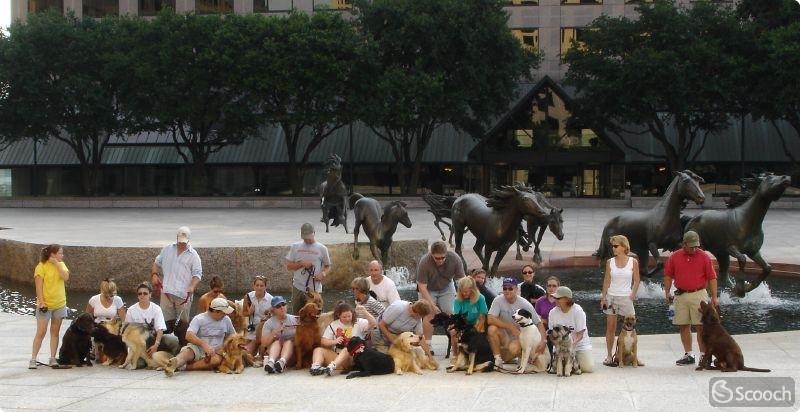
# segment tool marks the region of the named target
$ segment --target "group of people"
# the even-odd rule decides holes
[[[553,276],[546,278],[544,288],[535,283],[535,265],[522,266],[522,283],[510,277],[502,279],[502,292],[497,297],[486,287],[486,272],[479,268],[466,276],[461,258],[437,240],[420,260],[416,272],[418,300],[414,302],[402,300],[393,281],[385,276],[380,261],[369,262],[366,276],[355,278],[351,284],[355,305],[342,301],[334,306],[332,321],[322,332],[321,346],[313,350],[311,375],[333,374],[337,369],[348,370],[353,360],[346,349],[350,337],[358,336],[379,350],[386,351],[400,333],[411,332],[425,337],[419,342],[427,357],[434,357],[430,342],[434,330],[430,321],[437,313],[464,314],[469,325],[485,322],[489,343],[497,365],[501,365],[520,356],[520,325],[511,317],[517,310],[526,308],[543,338],[554,325],[568,326],[572,332],[572,340],[582,372],[591,372],[594,368],[585,311],[574,299],[572,291]],[[130,323],[153,323],[156,337],[147,352],[166,351],[173,355],[164,371],[170,377],[179,369],[194,370],[213,369],[222,362],[221,345],[236,330],[229,316],[234,310],[222,292],[222,280],[216,277],[211,282],[211,291],[202,296],[198,304],[199,314],[190,319],[189,313],[196,288],[202,277],[202,263],[199,255],[189,242],[191,230],[182,226],[176,233],[176,241],[164,247],[153,262],[150,281],[137,285],[137,303],[126,309],[111,278],[101,282],[99,294],[92,297],[85,309],[98,323],[118,318]],[[267,373],[281,373],[294,362],[293,341],[299,321],[296,315],[306,303],[307,291],[322,292],[322,285],[332,265],[327,248],[316,240],[313,225],[306,223],[301,226],[301,241],[292,244],[285,258],[285,267],[292,272],[291,315],[285,297],[267,293],[267,278],[257,275],[252,282],[253,289],[242,297],[243,314],[247,317],[246,350],[257,356]],[[676,287],[674,324],[679,326],[685,354],[676,364],[694,364],[691,348],[691,326],[696,326],[701,358],[704,350],[698,309],[700,302],[709,300],[717,306],[716,274],[707,254],[699,250],[699,237],[691,231],[684,236],[682,248],[671,255],[665,267],[664,287],[666,300],[673,303],[672,286]],[[50,366],[55,365],[61,321],[67,315],[65,285],[70,276],[61,245],[49,245],[43,249],[35,271],[37,328],[29,367],[33,369],[39,365],[37,355],[50,324]],[[615,255],[606,262],[600,304],[607,316],[605,365],[614,366],[613,349],[618,316],[635,315],[634,305],[640,282],[637,260],[631,256],[628,239],[619,235],[609,238]],[[179,322],[188,322],[186,337],[187,345],[182,348],[173,332]],[[544,338],[535,350],[536,355],[552,349],[552,344]],[[151,302],[151,295],[160,293],[160,304]],[[450,349],[457,354],[457,344]]]

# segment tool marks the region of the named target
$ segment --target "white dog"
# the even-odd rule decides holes
[[[520,327],[520,333],[519,337],[521,350],[517,372],[519,374],[525,373],[529,360],[533,366],[533,371],[537,373],[545,371],[550,361],[550,357],[549,352],[545,350],[544,354],[535,355],[535,349],[542,342],[542,337],[537,325],[533,320],[533,314],[525,309],[518,309],[512,316],[515,321]]]

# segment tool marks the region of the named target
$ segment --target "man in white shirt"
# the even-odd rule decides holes
[[[378,300],[385,307],[387,307],[396,301],[401,300],[396,286],[392,279],[385,276],[381,262],[374,260],[368,263],[368,270],[370,286],[370,290],[375,293],[377,302]]]
[[[193,294],[196,287],[202,277],[202,264],[198,253],[189,243],[191,232],[187,226],[178,227],[175,243],[165,246],[155,260],[151,269],[151,279],[154,289],[162,289],[160,304],[167,326],[167,331],[172,332],[176,320],[179,316],[182,321],[188,322]],[[163,278],[158,276],[163,273]]]

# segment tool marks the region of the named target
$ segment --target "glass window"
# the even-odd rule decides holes
[[[138,0],[138,16],[152,16],[156,15],[163,10],[167,8],[172,8],[170,9],[175,10],[175,0]]]
[[[582,35],[588,29],[582,28],[561,28],[561,45],[560,49],[562,58],[572,46],[573,40],[578,43],[579,47],[581,46],[581,41]]]
[[[234,0],[195,0],[195,12],[198,14],[222,14],[229,13],[233,12],[233,6]]]
[[[507,0],[506,3],[508,5],[538,5],[538,0]]]
[[[564,5],[592,5],[603,4],[603,0],[561,0],[561,4]]]
[[[293,0],[253,0],[254,8],[254,12],[258,13],[279,12],[287,12],[293,10]]]
[[[332,9],[333,10],[347,10],[352,9],[353,5],[353,0],[313,0],[313,6],[314,10]]]
[[[50,9],[54,9],[58,11],[63,13],[64,8],[63,5],[63,0],[28,0],[28,12],[31,13],[41,12]]]
[[[0,169],[0,197],[8,197],[12,196],[12,169]]]
[[[83,16],[99,18],[110,15],[119,15],[119,0],[83,0]]]
[[[523,46],[527,49],[536,53],[539,49],[539,33],[537,28],[520,28],[518,29],[512,29],[512,34],[519,39]]]

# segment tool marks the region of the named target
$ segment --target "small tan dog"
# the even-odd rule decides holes
[[[217,372],[229,374],[241,374],[247,364],[253,365],[254,358],[245,349],[245,341],[243,333],[236,333],[227,337],[223,343],[222,352],[223,361],[216,369]]]
[[[619,368],[623,368],[626,364],[635,368],[639,366],[644,366],[644,364],[639,362],[637,350],[638,342],[637,334],[635,328],[637,319],[632,314],[624,317],[622,328],[617,339],[616,360]]]
[[[430,361],[420,346],[421,337],[411,332],[402,332],[395,340],[389,349],[388,354],[394,361],[396,374],[401,375],[405,372],[413,372],[417,374],[422,374],[422,369],[427,369],[434,370],[438,369],[438,364],[435,360]]]

